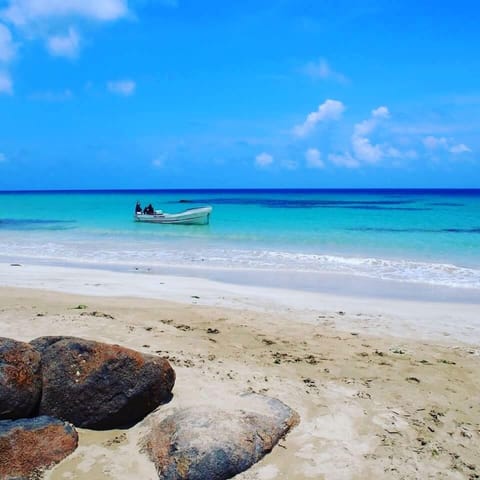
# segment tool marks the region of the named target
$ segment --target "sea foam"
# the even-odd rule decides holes
[[[174,246],[171,242],[159,245],[153,242],[144,242],[140,245],[130,242],[121,242],[84,240],[59,242],[48,241],[44,242],[20,241],[0,241],[0,250],[5,261],[13,258],[51,263],[102,265],[118,268],[145,267],[152,268],[165,266],[176,267],[247,270],[343,274],[385,280],[458,288],[480,289],[480,270],[447,263],[440,263],[409,260],[323,254],[264,249],[247,249],[213,246],[198,247],[194,244]]]

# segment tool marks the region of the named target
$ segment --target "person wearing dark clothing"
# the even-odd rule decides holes
[[[140,202],[137,201],[135,208],[135,212],[136,214],[141,213],[142,213],[142,208]]]
[[[143,212],[144,214],[153,215],[154,213],[154,208],[152,204],[151,203],[146,207],[144,208]]]

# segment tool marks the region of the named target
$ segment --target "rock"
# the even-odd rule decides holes
[[[53,418],[43,416],[30,419],[0,421],[0,479],[20,479],[37,478],[40,473],[58,463],[74,451],[78,444],[78,435],[74,427],[69,424]]]
[[[37,408],[41,393],[41,375],[40,354],[32,348],[29,344],[6,338],[0,338],[0,420],[12,419],[16,419],[30,416],[34,411]]]
[[[30,345],[42,355],[45,351],[45,350],[55,343],[64,340],[78,340],[78,337],[60,336],[46,336],[44,337],[40,337],[35,339],[30,342]]]
[[[222,410],[209,406],[180,409],[160,422],[155,416],[149,419],[151,429],[143,441],[144,449],[154,463],[160,480],[221,480],[228,479],[248,469],[270,451],[299,420],[298,415],[287,406],[278,400],[258,395],[250,395],[242,397],[252,409]]]
[[[163,358],[142,353],[116,345],[112,345],[71,337],[44,337],[31,342],[41,351],[42,359],[43,390],[39,410],[40,414],[48,415],[67,420],[79,427],[95,429],[112,429],[133,425],[161,404],[169,400],[175,380],[175,373],[167,360]]]

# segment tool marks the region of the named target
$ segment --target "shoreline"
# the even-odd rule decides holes
[[[220,244],[210,247],[188,243],[185,238],[176,238],[177,244],[171,237],[164,245],[150,240],[139,246],[137,239],[133,237],[124,244],[99,243],[92,238],[88,238],[85,244],[66,239],[55,245],[42,243],[22,246],[12,239],[12,245],[4,245],[6,251],[19,249],[23,253],[12,255],[0,254],[0,263],[17,263],[98,269],[125,272],[137,270],[149,271],[153,273],[169,273],[179,276],[194,276],[231,283],[243,283],[247,281],[259,286],[290,288],[311,291],[319,287],[324,291],[347,290],[354,296],[379,291],[378,296],[397,298],[422,298],[430,301],[439,296],[457,302],[471,302],[476,300],[480,291],[480,269],[477,263],[466,264],[444,259],[431,260],[406,257],[400,258],[389,256],[360,256],[356,254],[326,253],[320,254],[302,250],[251,248],[244,249]],[[50,253],[46,256],[37,256],[34,252],[46,249]],[[182,248],[178,248],[178,242],[182,242]]]
[[[469,344],[480,343],[480,319],[477,315],[479,303],[458,303],[449,301],[445,296],[434,302],[430,301],[344,294],[340,293],[304,291],[300,290],[222,282],[199,277],[189,277],[141,271],[127,272],[94,269],[22,264],[21,265],[0,263],[0,287],[23,288],[99,297],[128,297],[160,300],[195,306],[195,305],[270,313],[275,314],[288,312],[300,322],[317,325],[323,322],[341,331],[357,330],[370,335],[386,336],[434,341],[445,343],[457,342]],[[362,285],[367,291],[372,285]]]
[[[122,345],[143,352],[166,356],[175,368],[177,380],[172,401],[157,412],[163,416],[180,407],[214,404],[221,408],[234,403],[243,392],[258,392],[278,398],[299,413],[302,422],[272,452],[248,471],[236,477],[240,480],[301,480],[322,478],[326,480],[368,480],[373,476],[386,479],[467,478],[479,471],[478,444],[480,440],[478,372],[480,368],[480,350],[453,337],[423,335],[419,324],[408,336],[404,330],[392,331],[389,325],[413,314],[419,316],[433,308],[432,317],[446,314],[455,316],[455,305],[445,312],[446,305],[403,302],[386,302],[374,305],[345,297],[316,296],[316,305],[308,295],[279,290],[262,290],[175,277],[47,268],[1,267],[0,278],[24,287],[0,287],[0,335],[27,341],[42,335],[71,335]],[[140,454],[138,444],[145,427],[140,424],[131,429],[100,432],[80,429],[80,445],[77,451],[46,475],[49,480],[124,480],[140,477],[149,480],[158,478],[144,456]],[[141,286],[148,287],[152,299],[126,295]],[[408,309],[395,316],[394,310],[408,305]],[[367,322],[374,322],[375,328],[365,328]],[[468,309],[462,312],[466,318],[473,313]],[[72,294],[66,291],[76,289],[82,293]]]
[[[73,261],[14,257],[10,258],[0,255],[0,266],[15,264],[44,267],[55,267],[69,269],[96,270],[123,273],[141,273],[201,279],[228,284],[284,289],[305,292],[357,297],[367,296],[373,299],[409,300],[434,302],[469,303],[480,304],[479,290],[475,288],[446,286],[410,281],[375,278],[359,274],[339,272],[315,272],[307,270],[276,270],[272,268],[230,268],[215,266],[158,264],[150,266],[135,262],[123,263],[103,263],[95,261]]]

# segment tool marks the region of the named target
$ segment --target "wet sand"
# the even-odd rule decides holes
[[[19,288],[19,274],[10,281],[18,287],[0,287],[0,335],[27,341],[43,335],[72,335],[124,345],[148,353],[155,353],[169,358],[178,374],[172,402],[161,408],[161,416],[177,406],[205,404],[231,405],[242,392],[253,391],[275,396],[300,413],[301,422],[275,450],[250,470],[236,477],[240,479],[369,479],[373,477],[397,479],[480,479],[478,447],[480,440],[480,349],[474,338],[469,342],[444,331],[448,317],[454,323],[472,315],[475,309],[438,303],[439,335],[426,335],[419,324],[415,341],[415,322],[407,323],[409,315],[418,315],[410,304],[380,302],[373,306],[362,300],[346,299],[341,309],[341,296],[316,307],[305,296],[290,304],[268,297],[263,304],[240,289],[235,302],[210,290],[201,291],[184,281],[183,299],[172,289],[173,303],[163,299],[130,297],[110,286],[113,297],[101,296],[104,291],[83,295],[54,291],[61,283],[50,269],[52,278],[37,289]],[[52,479],[156,479],[153,468],[139,452],[138,443],[145,426],[139,425],[128,431],[94,432],[80,429],[80,448],[47,476]],[[404,320],[405,336],[400,328],[388,329]],[[90,281],[101,283],[98,276]]]

